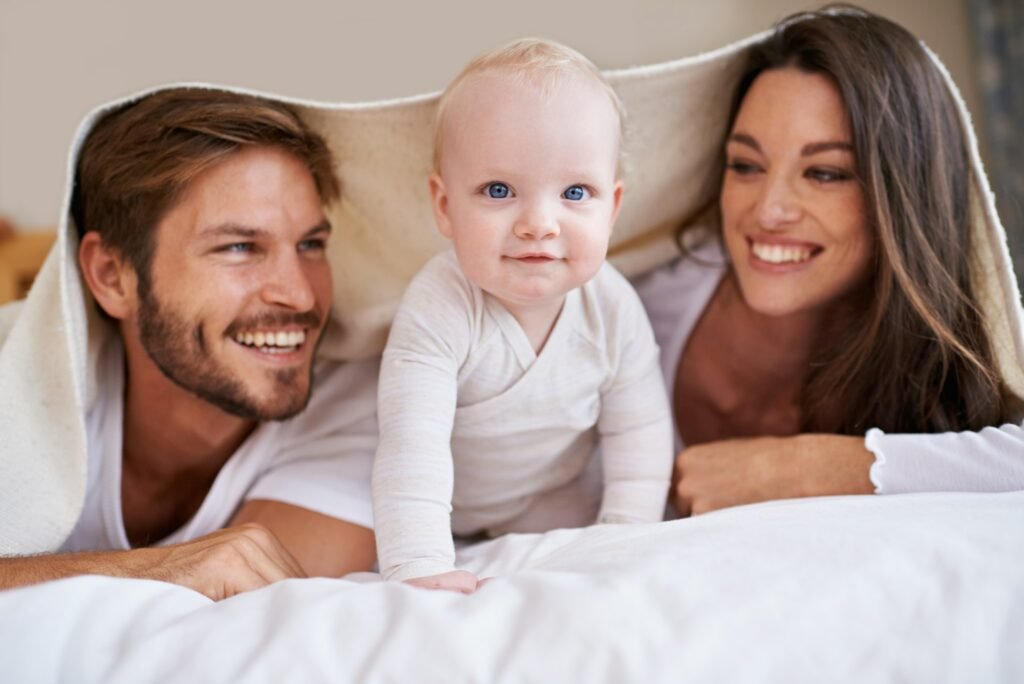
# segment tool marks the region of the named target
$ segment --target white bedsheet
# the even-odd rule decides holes
[[[291,580],[215,604],[186,589],[158,582],[82,577],[0,593],[0,682],[282,681],[516,682],[739,681],[776,682],[889,681],[928,682],[1024,682],[1024,493],[1007,494],[940,494],[812,499],[749,506],[659,525],[611,526],[508,537],[461,551],[464,567],[498,578],[470,597],[381,583],[369,574],[349,580]]]

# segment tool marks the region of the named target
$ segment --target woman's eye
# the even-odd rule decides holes
[[[506,184],[498,182],[494,182],[486,185],[485,192],[489,198],[502,199],[509,197],[510,193],[510,189]]]
[[[589,191],[584,186],[578,185],[573,185],[565,190],[562,195],[565,199],[573,201],[580,201],[588,198],[590,195]]]
[[[848,180],[852,178],[852,173],[841,169],[821,168],[811,168],[805,173],[808,177],[818,182],[824,183],[828,183]]]
[[[741,176],[754,174],[760,170],[758,166],[750,162],[742,160],[731,160],[727,162],[726,167],[728,170]]]

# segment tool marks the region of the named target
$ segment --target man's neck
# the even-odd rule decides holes
[[[177,386],[162,373],[140,347],[131,350],[132,342],[126,340],[126,376],[124,397],[123,452],[124,470],[155,485],[172,482],[188,474],[192,478],[207,474],[211,480],[258,424],[254,421],[235,417]]]

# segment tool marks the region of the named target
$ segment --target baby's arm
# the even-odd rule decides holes
[[[410,284],[394,321],[382,361],[378,399],[380,439],[373,469],[374,516],[379,567],[386,580],[408,580],[454,572],[454,550],[450,525],[453,473],[450,442],[457,397],[457,375],[464,349],[461,341],[468,340],[466,311],[461,311],[458,296],[436,273],[422,273]]]
[[[659,363],[659,355],[650,324],[636,294],[631,289],[620,294],[624,300],[617,308],[618,316],[613,325],[619,334],[610,336],[610,344],[620,346],[611,355],[618,360],[616,372],[603,389],[598,427],[601,438],[605,486],[598,522],[614,523],[657,522],[663,518],[673,460],[672,418]]]

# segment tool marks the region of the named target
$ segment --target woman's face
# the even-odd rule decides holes
[[[770,315],[822,312],[865,282],[872,261],[873,239],[866,222],[863,191],[855,173],[855,161],[848,117],[838,89],[828,76],[789,68],[766,71],[757,77],[744,99],[726,143],[726,167],[720,200],[724,238],[746,303],[757,312]]]

